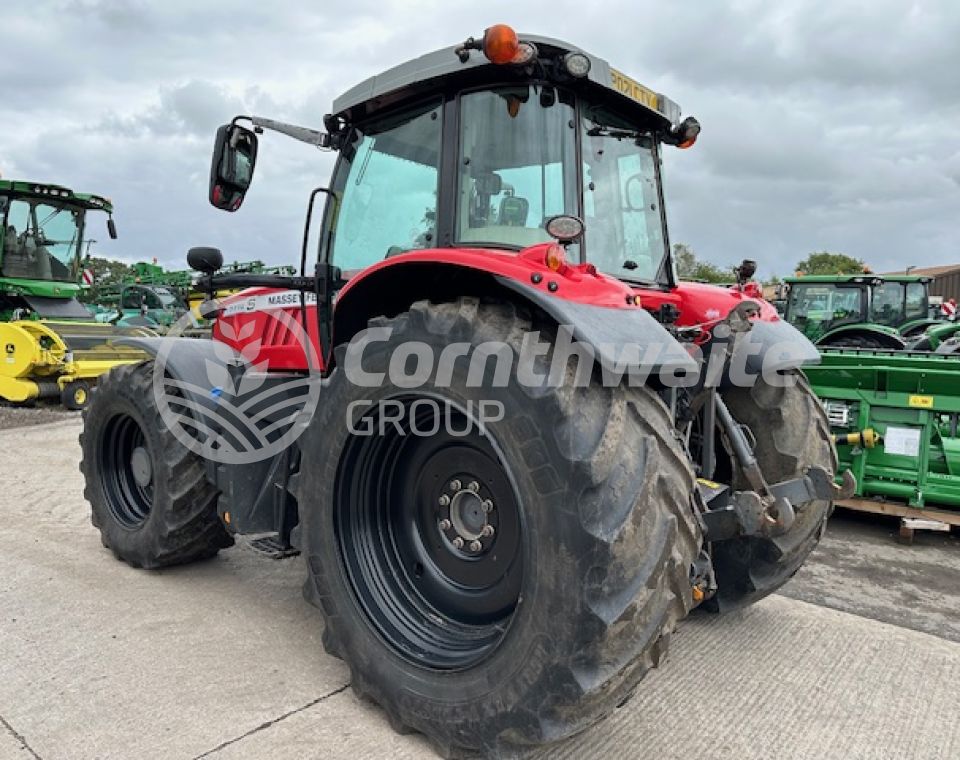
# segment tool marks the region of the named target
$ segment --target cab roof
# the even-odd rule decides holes
[[[447,84],[482,79],[506,79],[524,69],[523,65],[497,65],[488,61],[482,52],[473,50],[466,61],[462,61],[456,52],[459,44],[431,52],[393,67],[360,83],[335,99],[331,116],[352,123],[396,103],[442,90]],[[563,82],[573,87],[588,87],[619,102],[621,106],[639,113],[659,118],[668,129],[680,122],[680,106],[667,97],[645,87],[614,68],[605,60],[564,41],[538,35],[518,34],[520,41],[533,43],[538,49],[540,58],[574,52],[584,54],[590,61],[590,70],[582,79],[568,78]]]
[[[59,185],[18,180],[6,180],[0,179],[0,196],[8,196],[31,197],[43,199],[52,199],[87,209],[102,210],[108,213],[112,213],[113,208],[110,200],[101,196],[92,194],[76,193],[70,189]]]
[[[841,284],[852,284],[882,282],[927,283],[931,281],[930,277],[907,275],[878,275],[870,273],[861,273],[850,275],[806,275],[784,278],[784,282],[792,284],[798,283]]]

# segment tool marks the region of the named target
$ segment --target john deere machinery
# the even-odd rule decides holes
[[[123,329],[97,323],[88,310],[76,300],[87,213],[93,211],[106,213],[109,236],[115,237],[111,202],[100,196],[76,193],[62,186],[29,182],[0,180],[0,214],[3,236],[0,252],[0,343],[0,399],[20,403],[47,397],[59,397],[68,408],[83,408],[88,401],[90,390],[98,377],[115,366],[138,360],[143,354],[134,348],[117,346],[111,341],[118,336],[140,336],[152,334],[139,328]]]
[[[195,273],[190,270],[165,270],[156,263],[138,262],[133,265],[131,276],[118,285],[99,289],[96,320],[118,325],[147,327],[159,332],[166,331],[189,310],[193,315],[200,329],[210,329],[199,311],[200,304],[211,295],[194,288]],[[296,272],[293,266],[268,267],[260,260],[245,262],[235,262],[225,265],[221,271],[225,274],[253,273],[291,275]],[[235,288],[219,290],[212,295],[220,300],[239,291]],[[190,335],[199,334],[194,327],[183,331]]]
[[[835,348],[823,349],[821,364],[804,368],[812,386],[824,404],[837,446],[841,468],[848,468],[856,475],[856,497],[839,503],[857,510],[889,514],[904,518],[933,517],[942,524],[960,524],[960,357],[944,353]]]
[[[853,275],[805,276],[785,279],[787,294],[784,317],[819,346],[837,346],[871,348],[905,349],[920,338],[929,328],[943,325],[943,321],[931,316],[929,297],[929,278],[912,276],[883,276],[868,274]]]

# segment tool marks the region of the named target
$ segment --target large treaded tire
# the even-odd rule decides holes
[[[845,348],[879,350],[904,350],[905,342],[892,336],[886,341],[867,335],[841,335],[823,342],[818,342],[818,348]]]
[[[377,398],[378,390],[354,387],[336,369],[321,394],[320,411],[302,440],[303,457],[297,492],[302,515],[308,574],[304,595],[324,612],[324,648],[350,665],[353,691],[380,704],[396,730],[424,732],[444,756],[455,757],[465,752],[505,753],[564,738],[589,726],[625,702],[645,673],[663,657],[670,632],[693,606],[689,571],[702,543],[694,508],[695,478],[663,402],[646,388],[602,388],[596,381],[587,388],[523,389],[512,372],[508,388],[466,388],[466,358],[457,367],[448,392],[429,383],[429,392],[462,398],[501,398],[506,405],[506,419],[489,425],[519,494],[524,567],[520,600],[497,647],[481,661],[456,671],[426,668],[401,656],[378,635],[359,607],[354,587],[345,573],[333,518],[339,458],[349,438],[343,411],[356,398]],[[395,319],[372,319],[371,327],[392,327],[391,342],[367,348],[363,361],[368,372],[386,371],[391,349],[405,341],[424,341],[438,352],[452,341],[505,341],[516,351],[532,323],[509,303],[484,303],[464,297],[455,303],[418,302]],[[549,334],[555,329],[545,323],[532,326]]]
[[[85,478],[84,496],[91,505],[93,525],[100,530],[102,543],[120,559],[136,568],[156,568],[186,563],[211,557],[234,543],[217,514],[217,489],[208,481],[203,460],[184,446],[164,425],[155,402],[152,377],[153,361],[138,364],[119,366],[100,378],[97,390],[83,414],[84,428],[80,436],[82,455],[80,469]],[[135,509],[146,513],[141,520],[128,515],[125,525],[119,516],[134,514],[118,495],[119,489],[110,490],[111,443],[119,425],[124,425],[128,435],[140,435],[152,467],[152,480],[148,511],[141,502]]]
[[[828,420],[822,406],[802,374],[795,372],[796,383],[785,387],[770,386],[760,378],[752,388],[732,388],[723,392],[723,399],[736,420],[750,429],[756,441],[755,453],[767,483],[776,483],[799,476],[811,466],[819,466],[832,473],[836,472],[837,460]],[[786,534],[774,538],[752,537],[718,542],[711,547],[718,588],[717,594],[704,605],[707,610],[726,612],[754,603],[778,589],[794,575],[818,543],[832,509],[832,502],[817,500],[798,506],[795,522]],[[734,472],[733,488],[746,490],[750,487],[740,472]]]

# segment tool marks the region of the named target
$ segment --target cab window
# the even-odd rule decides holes
[[[3,274],[9,277],[21,277],[33,279],[69,281],[74,278],[83,212],[57,203],[30,199],[14,199],[8,206],[3,223],[3,249],[2,262]]]
[[[897,325],[904,321],[904,284],[896,282],[884,282],[874,287],[871,320],[877,323],[889,326]]]
[[[654,145],[652,135],[638,132],[632,123],[601,107],[585,105],[583,109],[583,199],[586,243],[589,259],[602,271],[621,279],[651,283],[658,279],[666,252],[663,219],[661,215]]]
[[[906,290],[906,318],[913,319],[925,318],[929,316],[929,308],[926,288],[923,283],[919,282],[908,283]]]
[[[343,149],[335,183],[336,193],[341,202],[333,239],[332,262],[346,272],[361,270],[391,255],[410,250],[436,247],[436,216],[441,130],[441,109],[438,101],[429,107],[386,122],[380,122],[352,132],[350,144]]]
[[[460,152],[457,207],[456,234],[458,243],[520,248],[551,240],[543,226],[546,219],[559,214],[578,214],[578,200],[572,189],[576,187],[575,113],[571,96],[548,87],[525,85],[464,94],[460,100]],[[579,255],[574,247],[567,250],[571,259]]]

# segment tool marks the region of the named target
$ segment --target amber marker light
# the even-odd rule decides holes
[[[482,44],[484,54],[493,64],[507,64],[513,62],[520,52],[520,44],[516,32],[510,27],[504,24],[498,24],[490,27],[485,31]]]
[[[551,270],[558,273],[565,264],[565,259],[564,250],[562,246],[558,244],[552,244],[546,249],[545,260],[546,266]]]

